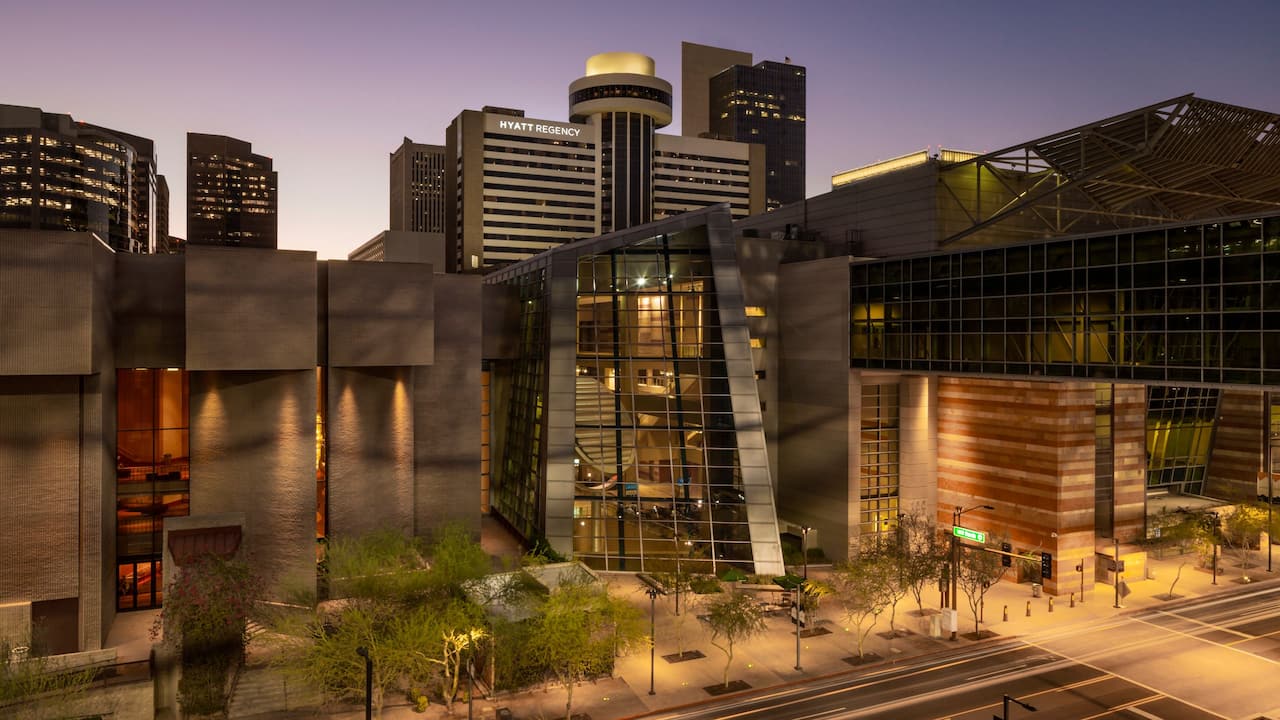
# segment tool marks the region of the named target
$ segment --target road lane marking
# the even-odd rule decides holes
[[[1028,663],[1023,663],[986,673],[970,676],[965,679],[971,681],[972,681],[1001,675],[1028,667]]]
[[[1121,711],[1127,710],[1139,712],[1135,706],[1147,702],[1165,697],[1162,693],[1112,707],[1096,714],[1079,719],[1082,720],[1096,720]]]
[[[1161,610],[1159,614],[1168,617],[1175,617],[1180,619],[1203,627],[1233,634],[1245,639],[1252,639],[1256,637],[1245,633],[1228,628],[1222,626],[1214,623],[1205,622],[1200,620]],[[1179,632],[1178,630],[1169,629],[1175,632]]]
[[[1149,720],[1164,720],[1164,719],[1148,712],[1137,707],[1128,708],[1129,712],[1136,714]]]
[[[834,709],[800,717],[794,718],[794,720],[814,720],[814,719],[842,712],[848,709],[842,706]]]
[[[1233,643],[1228,644],[1207,639],[1194,634],[1162,626],[1140,618],[1133,618],[1137,621],[1173,634],[1181,635],[1212,646],[1226,649],[1232,651],[1276,665],[1280,665],[1279,661],[1235,647]],[[1215,629],[1234,634],[1238,633],[1213,626],[1208,626],[1206,630]],[[1257,639],[1253,636],[1245,636],[1245,639]]]
[[[1081,659],[1076,659],[1064,653],[1058,653],[1065,658],[1079,664],[1109,676],[1115,677],[1163,697],[1167,697],[1190,707],[1194,708],[1214,717],[1230,720],[1229,718],[1185,699],[1167,694],[1156,688],[1126,676],[1108,670]],[[1028,641],[1028,644],[1035,644]]]

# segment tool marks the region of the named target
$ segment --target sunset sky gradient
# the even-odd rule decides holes
[[[931,146],[981,151],[996,149],[1183,94],[1280,113],[1280,2],[815,2],[797,1],[497,2],[180,2],[8,1],[2,16],[0,103],[34,106],[153,139],[172,192],[171,233],[185,237],[185,132],[235,135],[274,159],[280,180],[280,248],[316,250],[321,258],[342,257],[388,225],[388,156],[405,135],[419,142],[443,143],[445,127],[461,110],[493,105],[522,108],[533,118],[565,120],[568,83],[582,75],[588,55],[621,49],[650,55],[679,98],[681,40],[752,52],[758,61],[790,58],[808,68],[808,195],[825,192],[837,171]],[[665,132],[679,133],[679,107]]]

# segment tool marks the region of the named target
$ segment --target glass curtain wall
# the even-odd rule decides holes
[[[1280,216],[1159,229],[857,264],[851,267],[851,366],[946,372],[1135,379],[1175,384],[1183,382],[1279,385],[1280,381]]]
[[[117,371],[117,520],[117,609],[126,610],[156,607],[162,602],[162,567],[163,518],[189,515],[190,458],[189,451],[189,377],[187,371],[175,369],[135,369]]]
[[[603,253],[581,256],[577,262],[575,385],[575,448],[574,554],[592,567],[610,570],[711,572],[722,562],[752,569],[752,555],[712,265],[705,233],[685,233],[652,239]]]
[[[1220,391],[1214,388],[1150,386],[1148,390],[1148,403],[1146,424],[1147,464],[1147,490],[1161,489],[1180,494],[1202,494],[1218,411]]]
[[[521,308],[517,358],[491,362],[490,393],[495,406],[505,408],[501,418],[495,418],[490,438],[493,457],[498,460],[490,466],[492,476],[489,496],[492,507],[512,528],[528,541],[535,541],[544,535],[545,490],[542,481],[545,461],[544,404],[546,395],[548,347],[546,268],[536,267],[511,279],[508,284],[515,287]]]
[[[900,467],[899,442],[899,384],[871,384],[862,386],[860,480],[860,534],[867,534],[891,532],[897,528],[899,507]]]

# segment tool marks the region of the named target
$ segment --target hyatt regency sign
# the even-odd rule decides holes
[[[520,120],[498,120],[498,129],[502,130],[533,133],[535,134],[574,137],[578,137],[583,132],[581,128],[547,124],[542,122],[532,122]]]

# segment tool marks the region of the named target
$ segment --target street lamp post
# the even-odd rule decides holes
[[[474,679],[474,657],[469,656],[467,661],[468,681],[468,720],[473,720]]]
[[[1033,712],[1037,712],[1037,708],[1029,704],[1005,694],[1002,700],[1002,717],[996,720],[1011,720],[1010,715],[1010,702],[1015,703],[1027,710]]]
[[[796,612],[795,617],[796,655],[796,660],[794,669],[797,671],[802,671],[800,656],[801,646],[801,635],[802,609],[800,604],[801,592],[801,586],[797,584],[794,589],[795,595],[795,608]]]
[[[650,673],[650,682],[649,695],[655,695],[655,669],[656,631],[655,608],[656,597],[660,593],[655,587],[650,587],[645,590],[651,601],[651,627],[650,638],[651,642]]]
[[[958,610],[957,596],[958,588],[959,543],[954,528],[959,526],[961,515],[976,509],[994,510],[994,506],[986,505],[976,505],[966,509],[956,505],[953,514],[953,531],[951,535],[951,559],[949,601],[953,621]],[[952,629],[950,639],[954,641],[958,640],[957,630]]]
[[[803,579],[807,581],[808,577],[807,572],[807,536],[812,528],[804,525],[801,529],[801,546],[803,569]]]
[[[370,652],[367,648],[361,646],[356,649],[357,654],[365,659],[365,694],[366,698],[365,707],[365,716],[366,720],[372,720],[372,686],[373,664]]]

